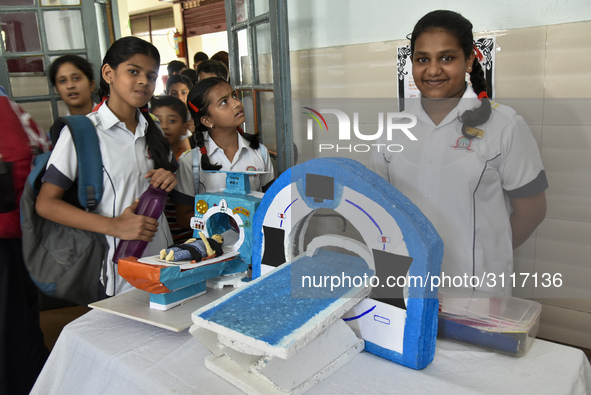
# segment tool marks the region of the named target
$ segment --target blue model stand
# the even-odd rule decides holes
[[[238,256],[228,263],[221,275],[228,275],[247,271],[251,261],[252,252],[253,220],[254,215],[262,198],[251,193],[250,189],[249,172],[225,172],[226,176],[226,189],[220,192],[200,194],[195,196],[195,214],[191,224],[194,229],[194,237],[198,238],[201,230],[208,238],[215,234],[223,234],[227,232],[232,232],[232,228],[237,227],[238,239],[234,245],[239,252]]]
[[[208,280],[212,281],[211,287],[220,287],[226,284],[236,285],[242,278],[251,263],[253,230],[252,230],[253,216],[260,203],[262,194],[257,195],[250,193],[249,173],[239,173],[229,172],[226,179],[226,189],[220,192],[195,195],[195,217],[192,221],[195,239],[201,230],[208,238],[215,234],[223,234],[225,238],[224,250],[228,257],[233,257],[219,261],[201,266],[183,270],[178,266],[167,266],[138,262],[137,258],[129,257],[121,259],[118,266],[119,274],[135,287],[150,293],[150,307],[159,310],[167,310],[188,299],[205,293]]]
[[[156,294],[150,294],[150,306],[154,308],[156,306],[162,307],[156,309],[161,309],[170,306],[175,306],[188,299],[204,294],[206,291],[206,280],[202,281],[168,293]]]

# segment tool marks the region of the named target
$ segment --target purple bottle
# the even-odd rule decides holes
[[[158,219],[164,210],[168,193],[165,190],[149,185],[148,189],[140,197],[135,213],[139,215],[143,215],[151,218]],[[148,242],[140,240],[121,240],[117,248],[113,257],[113,262],[117,263],[119,259],[132,256],[137,258],[142,257]]]

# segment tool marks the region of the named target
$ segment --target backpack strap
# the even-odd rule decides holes
[[[199,194],[200,180],[200,152],[198,148],[196,148],[191,151],[192,157],[192,170],[194,185],[195,195]]]
[[[51,153],[51,151],[45,152],[37,156],[33,160],[33,168],[27,177],[27,181],[30,185],[35,196],[37,196],[41,187],[42,182],[41,181],[43,175],[46,169]]]
[[[54,138],[55,130],[61,131],[65,125],[69,127],[76,150],[78,159],[78,199],[81,206],[91,211],[97,207],[102,198],[103,192],[103,166],[98,137],[95,127],[89,118],[83,115],[73,115],[56,119],[51,129],[52,141],[56,141],[59,136],[59,132]],[[79,159],[84,157],[84,161]]]

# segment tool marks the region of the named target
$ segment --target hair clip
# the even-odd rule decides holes
[[[476,138],[481,139],[483,138],[486,132],[484,130],[473,127],[467,126],[464,125],[463,130],[464,133],[468,135]]]
[[[484,58],[484,57],[481,51],[474,45],[473,47],[477,58],[479,62],[483,60]]]
[[[483,91],[479,93],[478,98],[481,102],[483,98],[488,98],[487,92],[485,91]]]
[[[204,146],[200,148],[200,153],[203,155],[207,155],[207,150],[205,146]]]
[[[189,101],[187,101],[188,104],[195,113],[198,113],[199,111],[199,110],[194,104]]]

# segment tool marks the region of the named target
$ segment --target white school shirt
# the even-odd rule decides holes
[[[262,187],[274,179],[274,171],[270,156],[266,149],[264,158],[260,149],[255,150],[249,147],[250,143],[237,132],[239,147],[231,163],[222,149],[210,138],[208,133],[204,133],[204,142],[211,164],[219,164],[223,167],[219,170],[240,172],[251,171],[266,171],[266,174],[249,176],[251,191],[261,191]],[[194,204],[195,192],[193,174],[193,154],[200,155],[199,148],[183,153],[179,158],[179,168],[176,174],[177,178],[177,185],[175,189],[183,195],[179,201],[178,194],[175,198],[176,203]],[[199,193],[214,192],[226,189],[226,174],[200,171],[200,184]]]
[[[138,123],[134,135],[127,129],[124,123],[117,118],[105,103],[97,111],[86,115],[96,127],[103,164],[103,197],[94,213],[108,217],[117,217],[129,206],[148,188],[149,182],[144,176],[155,165],[148,151],[145,135],[149,124],[138,109],[137,115]],[[43,180],[67,189],[77,177],[78,159],[69,129],[65,126],[51,156]],[[106,277],[100,279],[105,286],[107,295],[116,295],[133,287],[118,274],[116,265],[111,262],[115,251],[120,240],[112,236],[105,236],[109,246]],[[165,215],[161,215],[158,220],[159,226],[156,234],[145,250],[144,256],[154,255],[173,242]]]
[[[380,141],[386,144],[399,143],[405,148],[397,153],[386,152],[374,153],[371,159],[371,169],[389,181],[415,204],[433,224],[444,242],[443,273],[452,276],[477,276],[485,279],[490,287],[479,288],[508,294],[512,291],[509,276],[513,270],[512,234],[509,218],[511,210],[509,198],[534,196],[548,188],[538,147],[525,120],[510,108],[493,102],[493,108],[489,120],[477,128],[485,131],[484,137],[469,140],[463,137],[461,130],[462,124],[458,116],[468,109],[480,106],[480,101],[469,85],[460,102],[439,125],[435,125],[424,110],[419,99],[405,101],[409,104],[405,112],[417,115],[418,123],[410,131],[418,140],[413,142],[403,133],[393,133],[393,141]]]

